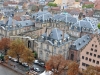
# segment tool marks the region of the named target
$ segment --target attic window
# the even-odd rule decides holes
[[[89,39],[89,37],[86,38]]]
[[[81,45],[81,43],[78,44]]]
[[[85,42],[85,39],[82,41]]]
[[[25,24],[28,25],[28,23]]]

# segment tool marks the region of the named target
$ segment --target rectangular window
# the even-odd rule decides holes
[[[96,64],[99,64],[99,61],[97,61]]]
[[[86,68],[87,67],[90,65],[86,64]]]
[[[96,57],[96,54],[94,54],[94,57]]]
[[[89,54],[92,56],[92,53]]]
[[[100,58],[100,55],[98,55],[98,58]]]
[[[82,59],[84,59],[84,56],[82,56]]]
[[[49,49],[49,45],[47,45],[47,49]]]
[[[89,54],[89,52],[86,52],[86,54]]]
[[[85,63],[82,62],[82,66],[85,66]]]
[[[91,51],[93,51],[93,48],[91,48]]]
[[[97,52],[96,48],[94,51],[95,52]]]
[[[94,46],[97,47],[97,45]]]
[[[95,63],[95,60],[93,60],[93,63]]]
[[[86,57],[86,60],[88,60],[88,57]]]
[[[94,44],[92,44],[92,46],[93,48]]]
[[[90,63],[91,62],[91,58],[89,58]]]

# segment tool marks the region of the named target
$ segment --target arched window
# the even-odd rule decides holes
[[[31,48],[31,41],[28,41],[28,48]]]

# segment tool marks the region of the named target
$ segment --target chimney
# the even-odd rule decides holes
[[[62,37],[62,41],[64,44],[64,36],[65,30],[64,28],[62,35],[63,39]]]

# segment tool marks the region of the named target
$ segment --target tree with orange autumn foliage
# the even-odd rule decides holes
[[[78,63],[77,63],[73,61],[68,65],[68,68],[67,75],[77,75],[79,72],[79,67]]]
[[[99,75],[99,73],[97,72],[95,67],[93,66],[88,66],[86,70],[83,70],[83,74],[81,75]]]
[[[2,38],[0,41],[0,50],[4,50],[4,54],[6,54],[8,49],[9,49],[10,45],[10,39],[8,38]]]
[[[67,59],[66,61],[62,55],[53,55],[55,56],[51,56],[51,58],[47,61],[45,66],[47,71],[51,71],[52,70],[53,71],[53,75],[61,75],[64,71],[64,70],[68,65]]]
[[[18,39],[13,41],[12,41],[10,45],[10,50],[8,50],[7,55],[17,59],[19,63],[19,60],[23,61],[24,63],[24,61],[28,63],[28,64],[33,62],[34,57],[32,52],[25,46],[23,41]]]
[[[34,62],[32,61],[35,60],[34,55],[32,52],[33,51],[28,48],[26,48],[26,49],[23,53],[21,57],[22,57],[22,61],[28,63],[26,64],[30,65]]]
[[[95,68],[99,73],[100,71],[100,66],[96,66]]]

